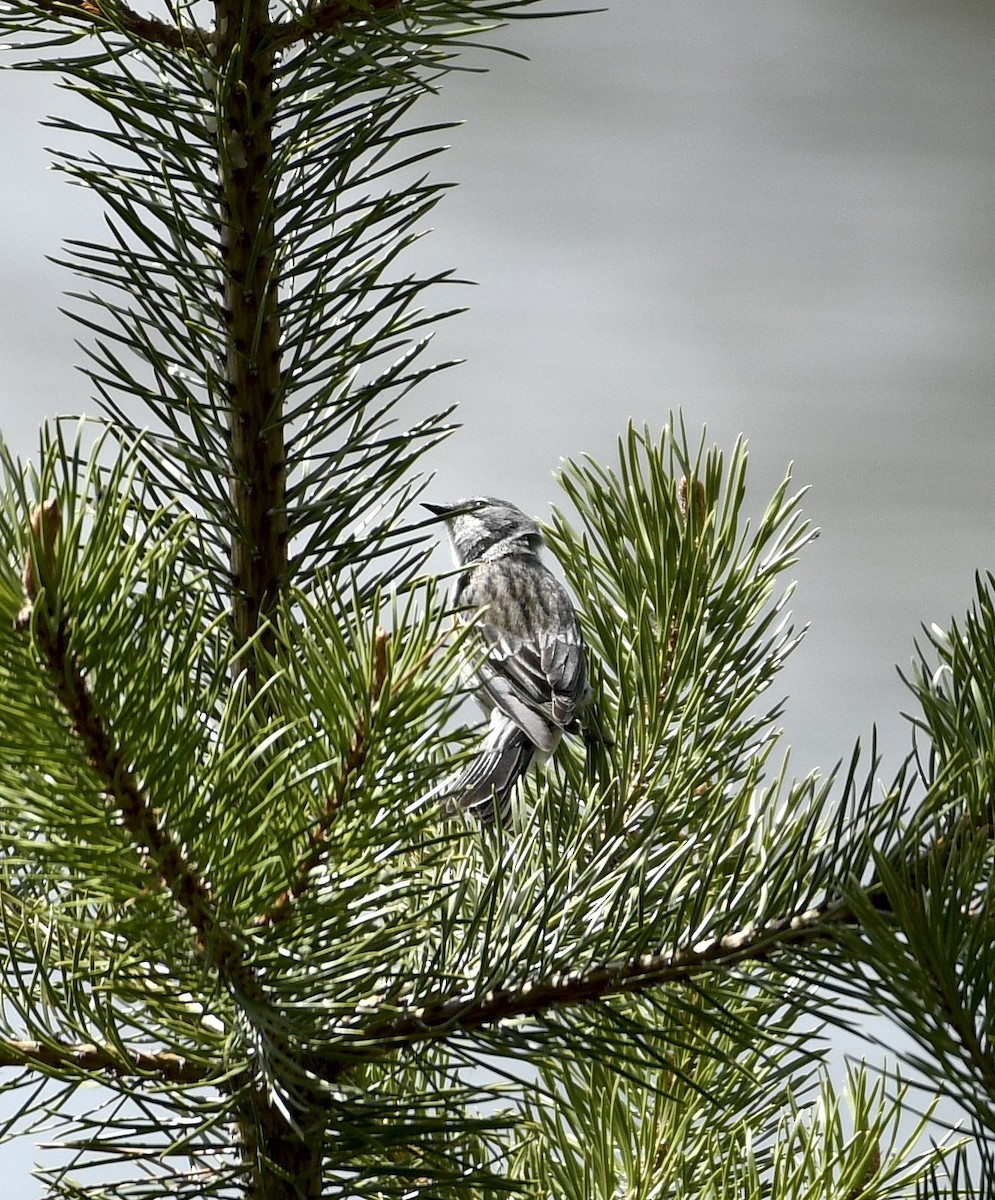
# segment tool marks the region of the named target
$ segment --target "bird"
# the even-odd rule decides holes
[[[472,622],[463,681],[489,717],[488,731],[471,762],[435,789],[447,813],[468,811],[486,824],[508,821],[514,787],[537,757],[546,758],[555,751],[565,732],[579,732],[579,716],[589,694],[585,645],[575,608],[565,588],[540,560],[544,540],[538,523],[508,501],[484,496],[466,498],[448,505],[423,504],[447,529],[458,574],[451,597],[458,619]]]

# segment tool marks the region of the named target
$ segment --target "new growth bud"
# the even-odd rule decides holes
[[[25,559],[22,577],[25,600],[15,619],[15,629],[25,629],[30,622],[32,610],[40,590],[53,581],[55,570],[55,548],[60,525],[60,511],[58,500],[53,498],[33,510],[30,520],[31,540]]]

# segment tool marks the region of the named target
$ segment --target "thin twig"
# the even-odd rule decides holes
[[[345,755],[341,774],[328,795],[324,810],[309,832],[307,849],[295,868],[293,881],[268,910],[257,917],[255,924],[265,927],[279,924],[293,914],[308,885],[313,871],[319,866],[327,851],[327,833],[336,815],[348,797],[354,781],[362,771],[369,753],[368,732],[365,717],[361,714],[357,719],[353,735]],[[377,628],[374,635],[373,668],[370,689],[371,706],[379,703],[388,675],[387,650],[391,635],[381,628]]]
[[[430,1041],[514,1019],[531,1017],[555,1008],[577,1007],[619,995],[633,995],[668,984],[681,984],[710,971],[725,971],[745,963],[766,960],[785,950],[832,938],[834,929],[855,923],[854,912],[846,902],[835,900],[807,911],[672,952],[616,961],[585,971],[565,972],[527,982],[514,988],[492,990],[482,995],[470,989],[376,1019],[334,1050],[317,1054],[312,1065],[317,1075],[330,1080],[359,1061],[378,1059],[405,1044]]]
[[[214,43],[214,32],[199,25],[181,26],[140,14],[119,0],[80,0],[79,4],[65,0],[34,0],[34,7],[40,12],[65,21],[76,21],[90,25],[96,30],[120,31],[140,41],[161,46],[168,49],[189,51],[200,57],[209,57]],[[404,0],[326,0],[312,5],[307,15],[270,23],[268,41],[269,51],[281,51],[301,41],[337,34],[348,24],[361,24],[376,19],[382,22],[390,13],[399,18],[404,12]]]
[[[209,50],[212,35],[206,30],[197,26],[183,27],[142,15],[117,0],[84,0],[80,3],[68,3],[61,0],[34,0],[34,7],[39,11],[64,20],[73,20],[92,25],[95,29],[124,32],[138,40],[177,50],[189,50],[200,56],[206,56]]]
[[[836,896],[813,908],[668,953],[618,960],[586,971],[566,972],[481,994],[470,989],[406,1008],[370,1022],[333,1051],[317,1055],[313,1068],[318,1076],[331,1080],[357,1062],[381,1058],[401,1045],[442,1039],[454,1033],[479,1029],[509,1020],[532,1017],[551,1009],[583,1006],[617,995],[634,995],[665,985],[686,984],[694,978],[712,972],[725,972],[746,963],[765,961],[790,950],[834,940],[837,930],[860,928],[859,904]],[[902,881],[909,887],[919,886],[930,864],[949,860],[952,838],[948,835],[921,849],[902,871]],[[861,899],[885,914],[894,911],[884,881],[875,879],[861,889]],[[995,827],[987,827],[988,836],[995,836]]]
[[[346,25],[351,23],[360,24],[376,19],[383,24],[390,13],[398,18],[403,14],[406,0],[321,0],[311,4],[306,15],[273,24],[271,47],[279,51],[298,42],[339,32]]]
[[[78,660],[71,650],[67,620],[55,625],[47,611],[36,624],[37,643],[48,665],[51,685],[68,717],[90,763],[133,844],[147,866],[172,895],[192,929],[198,949],[236,993],[256,1004],[266,1004],[263,990],[247,962],[244,947],[219,918],[210,888],[177,844],[162,821],[152,801],[139,784],[122,747],[117,745],[89,690]]]
[[[116,1049],[91,1043],[57,1044],[25,1040],[0,1040],[0,1068],[42,1068],[56,1074],[75,1077],[82,1073],[98,1073],[118,1077],[152,1077],[172,1084],[197,1084],[206,1082],[210,1075],[207,1069],[178,1055],[164,1052],[150,1053],[131,1051],[124,1055]]]

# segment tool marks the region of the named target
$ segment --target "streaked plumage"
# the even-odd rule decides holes
[[[466,619],[480,615],[475,625],[478,653],[468,665],[467,684],[490,717],[489,729],[475,758],[460,772],[445,782],[438,792],[451,810],[462,807],[486,821],[507,815],[514,786],[528,768],[537,752],[546,755],[556,749],[564,731],[576,731],[578,712],[588,692],[584,645],[574,608],[564,588],[541,562],[542,536],[537,523],[508,502],[488,497],[475,497],[444,507],[425,505],[446,523],[457,565],[468,567],[458,577],[453,593],[453,607]]]

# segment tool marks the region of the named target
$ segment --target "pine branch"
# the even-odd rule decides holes
[[[861,931],[868,912],[895,916],[891,896],[896,887],[918,888],[948,862],[952,845],[965,827],[964,818],[945,836],[941,836],[900,865],[893,860],[887,872],[845,897],[835,897],[801,913],[789,915],[669,953],[619,960],[588,971],[562,972],[548,978],[531,980],[519,987],[492,990],[481,996],[470,990],[424,1004],[372,1023],[358,1034],[364,1046],[334,1062],[329,1054],[315,1073],[332,1079],[357,1060],[377,1059],[400,1045],[442,1039],[457,1031],[480,1029],[510,1020],[533,1017],[558,1008],[575,1008],[615,996],[635,996],[662,986],[688,984],[705,973],[726,973],[742,964],[769,961],[787,951],[823,945],[842,929]],[[991,1067],[977,1045],[967,1046],[976,1063],[984,1062],[986,1077]],[[995,825],[984,829],[989,838],[995,836]],[[963,1021],[950,1023],[963,1035]]]
[[[292,883],[269,909],[256,919],[256,924],[263,927],[276,925],[292,916],[309,883],[313,871],[320,865],[328,850],[326,836],[336,814],[348,797],[351,788],[366,762],[370,750],[365,719],[360,715],[346,755],[341,774],[327,797],[324,811],[309,833],[307,850],[297,865]],[[373,705],[380,699],[388,673],[387,651],[391,635],[381,628],[375,631],[374,656],[370,698]]]
[[[75,1078],[84,1073],[107,1076],[154,1078],[170,1084],[193,1085],[206,1082],[212,1073],[179,1055],[165,1052],[147,1053],[131,1050],[125,1057],[118,1049],[87,1043],[67,1045],[27,1040],[0,1040],[0,1068],[42,1069],[46,1073]]]
[[[368,21],[373,18],[381,18],[392,13],[399,17],[411,6],[403,0],[321,0],[309,6],[307,14],[275,25],[271,44],[275,49],[282,50],[295,43],[315,37],[337,32],[342,26],[351,21]]]
[[[164,826],[153,803],[131,771],[126,753],[114,740],[89,689],[80,663],[72,652],[68,621],[64,618],[56,626],[48,611],[43,611],[35,624],[37,643],[47,664],[51,685],[69,719],[90,764],[103,785],[127,832],[147,865],[173,897],[193,931],[197,948],[234,992],[254,1005],[269,1007],[260,984],[246,962],[245,948],[220,920],[209,887]]]
[[[118,0],[83,0],[78,4],[62,2],[58,0],[34,0],[33,6],[37,11],[60,19],[78,21],[90,24],[98,30],[120,30],[140,41],[154,44],[168,49],[189,51],[206,58],[211,37],[209,32],[197,26],[182,27],[150,17],[141,15]]]
[[[140,41],[172,50],[187,51],[205,59],[210,55],[215,36],[213,31],[197,25],[181,26],[140,14],[119,0],[81,0],[79,4],[56,0],[34,0],[33,7],[39,12],[63,20],[79,21],[93,26],[95,30],[119,30]],[[405,7],[404,0],[326,0],[312,5],[307,15],[268,24],[268,46],[276,52],[306,40],[335,33],[351,22],[362,22],[389,14],[401,15]]]
[[[509,989],[496,989],[479,996],[471,990],[424,1004],[372,1023],[357,1033],[355,1046],[343,1051],[316,1055],[315,1074],[332,1080],[357,1062],[379,1059],[402,1045],[436,1040],[515,1019],[533,1017],[558,1008],[574,1008],[620,995],[634,996],[665,985],[686,984],[707,972],[726,972],[745,963],[770,960],[780,952],[827,941],[838,927],[854,924],[855,915],[850,903],[836,899],[802,913],[769,922],[760,928],[751,927],[667,954],[648,955],[616,961],[588,971],[565,972]]]
[[[285,1023],[274,1009],[247,959],[246,949],[219,918],[209,887],[162,824],[153,804],[129,768],[126,755],[115,743],[88,689],[82,669],[72,652],[67,620],[56,623],[47,609],[36,622],[36,639],[49,668],[52,685],[95,772],[102,782],[134,843],[176,901],[194,932],[197,949],[239,1001],[251,1025],[280,1059],[282,1048],[273,1032]],[[258,1066],[274,1072],[265,1089],[254,1088],[241,1107],[239,1122],[241,1151],[251,1178],[249,1196],[274,1200],[318,1197],[321,1181],[321,1128],[314,1118],[321,1106],[282,1078],[282,1070],[265,1053],[257,1056]],[[303,1139],[298,1125],[272,1104],[272,1091],[295,1090],[297,1102],[310,1113],[311,1136]],[[121,1073],[118,1065],[110,1060],[93,1063],[112,1074]]]

